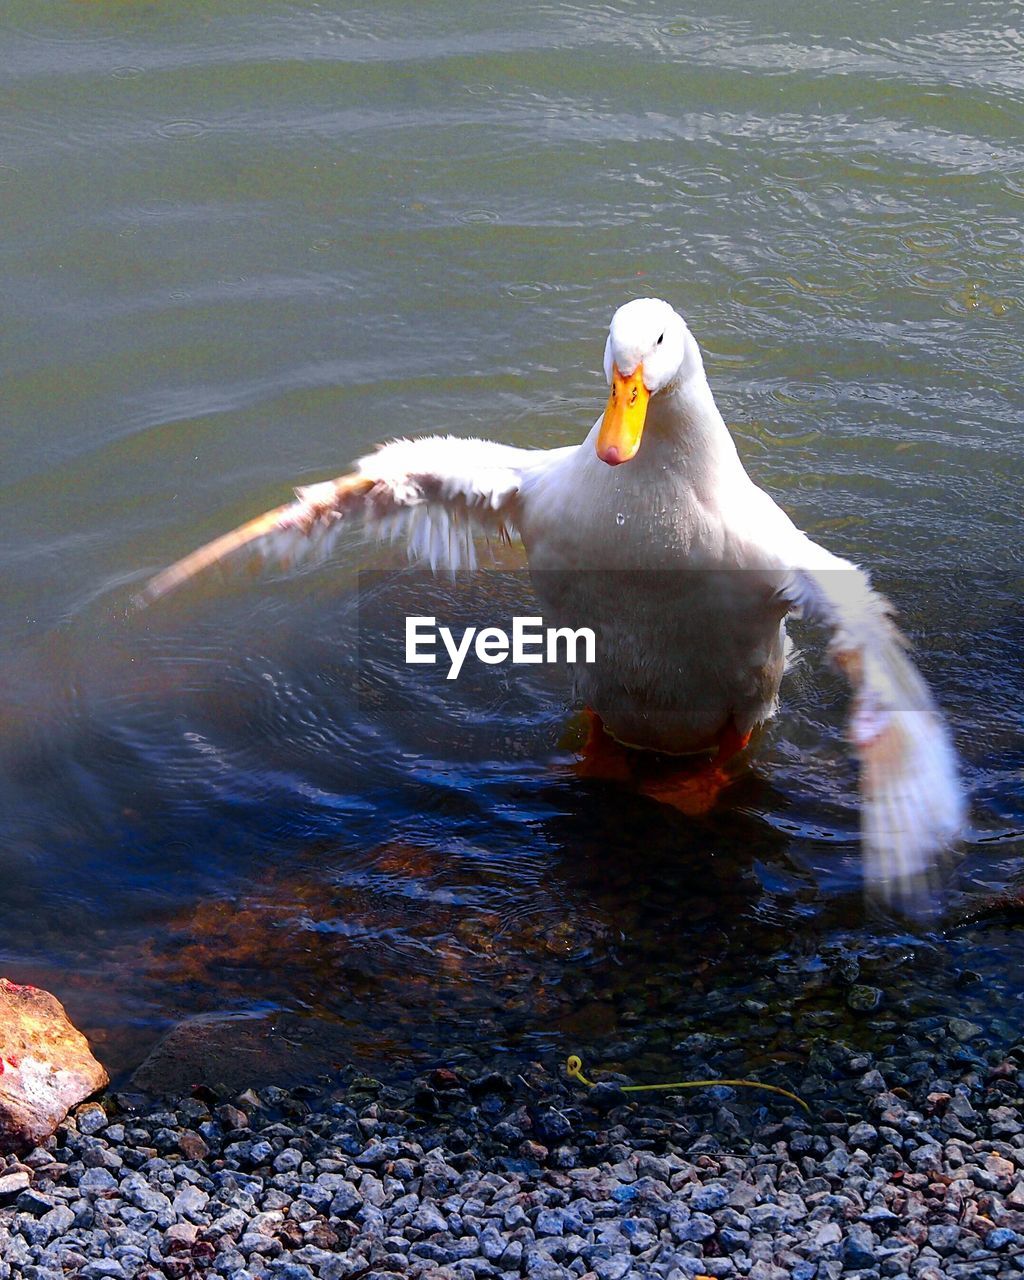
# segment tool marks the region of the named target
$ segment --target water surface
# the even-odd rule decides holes
[[[684,312],[702,344],[712,384],[750,470],[816,538],[864,564],[898,601],[963,753],[974,829],[956,894],[971,902],[1013,883],[1023,842],[1020,551],[1024,49],[1019,10],[1005,3],[805,4],[495,4],[84,3],[7,0],[0,18],[5,125],[0,153],[3,420],[0,435],[0,968],[57,991],[116,1071],[133,1067],[164,1029],[187,1015],[228,1013],[335,1029],[338,1050],[364,1057],[434,1054],[460,1037],[496,1049],[560,1053],[583,1037],[606,1046],[708,1016],[705,992],[721,993],[718,1023],[732,1026],[750,974],[844,947],[899,969],[922,1001],[952,991],[965,964],[984,976],[993,1018],[1017,1019],[1022,941],[1011,920],[939,936],[864,915],[857,864],[855,778],[842,746],[842,688],[816,664],[817,636],[753,767],[714,816],[701,822],[566,774],[568,702],[557,682],[499,671],[426,694],[407,672],[358,654],[356,550],[294,581],[201,588],[140,619],[125,613],[132,588],[173,557],[395,434],[446,431],[558,446],[580,439],[601,408],[603,328],[622,300],[656,292]]]

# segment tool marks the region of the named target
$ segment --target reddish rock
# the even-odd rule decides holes
[[[308,1243],[318,1248],[330,1251],[335,1249],[341,1239],[337,1232],[327,1221],[319,1220],[314,1222],[308,1233]]]
[[[430,1084],[435,1090],[444,1091],[460,1089],[463,1083],[455,1072],[447,1068],[437,1068],[430,1073]]]
[[[209,1148],[207,1144],[199,1134],[190,1130],[184,1130],[179,1137],[179,1148],[184,1156],[191,1161],[197,1161],[205,1159],[209,1154]]]
[[[230,1104],[225,1104],[217,1108],[216,1114],[226,1129],[231,1130],[238,1130],[249,1127],[249,1118],[244,1111]]]
[[[925,1110],[928,1115],[944,1116],[953,1096],[947,1092],[934,1091],[927,1095]]]
[[[59,1001],[46,991],[0,979],[0,1152],[38,1144],[56,1130],[70,1108],[109,1083],[106,1071],[92,1055],[85,1037],[72,1025]]]

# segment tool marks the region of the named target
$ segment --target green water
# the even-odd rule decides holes
[[[428,769],[398,731],[377,739],[345,703],[341,573],[176,603],[144,628],[123,617],[131,587],[189,548],[396,434],[453,431],[532,445],[573,443],[603,405],[602,337],[613,308],[633,295],[660,294],[687,316],[748,467],[801,524],[835,550],[870,566],[906,610],[926,668],[953,720],[975,806],[966,882],[979,893],[1011,881],[1022,845],[1020,625],[1024,191],[1024,36],[1018,6],[982,1],[901,5],[713,2],[689,13],[669,4],[256,3],[6,0],[0,15],[0,307],[0,806],[3,812],[0,966],[56,987],[119,1064],[131,1064],[162,1025],[191,1010],[307,1008],[362,1029],[368,1007],[322,991],[372,973],[394,994],[412,972],[425,984],[425,1020],[457,1004],[442,957],[451,949],[479,1007],[496,965],[568,983],[561,959],[609,961],[600,939],[681,927],[692,866],[741,847],[746,871],[767,859],[760,890],[718,920],[765,917],[769,952],[787,949],[818,913],[823,929],[858,930],[854,796],[832,684],[800,676],[748,789],[726,815],[696,832],[629,807],[620,838],[652,850],[669,900],[653,911],[642,876],[569,871],[601,847],[586,794],[537,782],[567,711],[552,690],[520,692],[513,764],[500,719],[467,705],[491,734],[467,766],[444,715],[396,689],[391,718],[437,724]],[[254,901],[286,945],[277,985],[238,938],[230,975],[206,958],[177,969],[152,957],[169,938],[217,936],[224,902],[246,911]],[[1019,961],[1016,934],[975,939],[1000,976]],[[303,969],[309,934],[344,938]],[[539,941],[566,918],[574,927],[550,954]],[[557,1010],[577,1015],[570,983]],[[508,933],[496,957],[481,939]],[[284,888],[300,865],[306,889]],[[671,881],[680,840],[690,852]]]

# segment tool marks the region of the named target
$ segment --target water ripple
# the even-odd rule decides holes
[[[176,120],[167,122],[157,127],[157,133],[162,137],[174,139],[193,139],[198,138],[209,132],[209,126],[199,121],[187,120]]]

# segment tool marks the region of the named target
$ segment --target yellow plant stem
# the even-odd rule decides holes
[[[809,1105],[795,1093],[775,1085],[744,1079],[709,1079],[705,1080],[690,1080],[640,1085],[615,1085],[624,1093],[647,1091],[668,1091],[719,1086],[740,1087],[772,1092],[783,1096],[797,1103],[810,1115],[811,1111]],[[581,1058],[575,1054],[568,1056],[566,1070],[569,1077],[590,1088],[595,1087],[596,1083],[583,1074]]]

